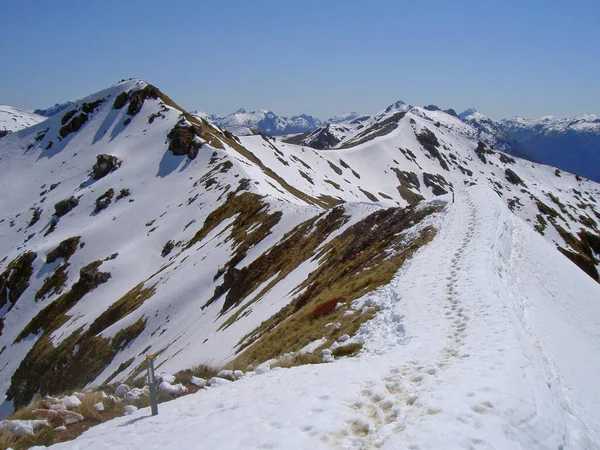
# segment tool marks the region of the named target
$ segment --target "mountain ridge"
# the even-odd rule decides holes
[[[140,80],[127,80],[78,101],[67,112],[3,138],[0,186],[12,195],[0,198],[0,231],[1,353],[8,362],[0,372],[0,388],[9,394],[8,405],[22,406],[38,393],[140,377],[145,352],[154,352],[165,370],[181,369],[205,361],[253,366],[299,349],[322,336],[324,349],[344,334],[353,335],[376,311],[344,316],[343,308],[334,315],[341,328],[325,328],[326,319],[313,323],[312,308],[339,296],[346,305],[385,286],[408,259],[435,236],[436,217],[453,196],[474,183],[491,187],[512,212],[597,280],[597,232],[600,221],[600,185],[551,168],[513,158],[481,142],[471,127],[449,113],[396,103],[374,118],[359,121],[340,149],[321,151],[259,135],[234,136],[183,110],[157,88]],[[280,337],[284,332],[295,338],[293,343]]]

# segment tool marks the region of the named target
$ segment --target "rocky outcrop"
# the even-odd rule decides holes
[[[82,113],[72,118],[66,125],[64,125],[59,131],[60,137],[64,139],[70,134],[79,131],[81,128],[87,121],[89,117],[87,113]]]
[[[122,161],[116,157],[112,155],[105,154],[101,154],[96,156],[97,160],[93,167],[92,166],[93,178],[94,180],[98,180],[104,177],[110,173],[118,169],[121,165]]]
[[[95,208],[94,212],[97,213],[106,208],[110,205],[111,202],[114,195],[114,190],[111,188],[95,200]]]
[[[512,170],[508,168],[506,169],[505,170],[505,176],[506,180],[513,184],[518,185],[524,185],[524,183],[522,179]]]
[[[74,254],[77,249],[81,238],[80,236],[75,236],[64,240],[54,249],[47,254],[46,259],[46,263],[50,264],[54,262],[59,258],[67,260]]]
[[[169,150],[175,155],[186,155],[191,159],[195,159],[199,150],[204,143],[204,142],[200,137],[200,131],[196,126],[185,120],[182,120],[171,130],[167,136],[170,140],[169,145]]]
[[[14,260],[10,262],[5,271],[0,276],[0,310],[8,301],[10,304],[9,309],[12,308],[22,294],[29,286],[29,281],[33,273],[33,262],[36,258],[37,254],[31,250],[22,254]]]
[[[57,217],[61,217],[65,215],[72,210],[77,206],[79,202],[77,198],[73,196],[68,198],[60,201],[54,205],[55,209],[55,214]]]

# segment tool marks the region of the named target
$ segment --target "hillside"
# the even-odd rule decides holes
[[[598,293],[600,188],[598,184],[557,169],[508,156],[482,141],[472,126],[446,112],[396,103],[373,117],[356,117],[335,148],[322,151],[257,135],[236,136],[182,110],[166,94],[140,80],[127,80],[76,102],[64,112],[0,140],[0,187],[11,195],[0,196],[0,390],[7,393],[2,412],[28,403],[35,395],[128,380],[142,375],[146,353],[156,354],[159,369],[172,372],[206,362],[245,370],[310,346],[315,353],[332,348],[345,334],[368,353],[384,342],[358,338],[385,317],[398,274],[411,273],[403,281],[424,298],[434,301],[443,285],[417,282],[429,274],[422,255],[429,255],[444,267],[450,267],[457,242],[464,238],[475,258],[459,271],[461,284],[479,288],[493,309],[515,299],[487,284],[494,271],[480,275],[472,270],[491,254],[482,252],[495,226],[510,226],[526,234],[549,260],[548,273],[567,273],[586,299]],[[557,287],[531,301],[574,302]],[[464,208],[490,227],[463,222]],[[519,340],[506,343],[519,359],[525,354]],[[576,416],[591,424],[587,402]],[[566,380],[559,363],[555,372],[570,387],[578,381]],[[525,290],[514,271],[506,279]],[[432,328],[440,320],[437,309],[431,309]],[[497,270],[514,270],[503,261]],[[450,225],[448,217],[460,218],[459,224]],[[562,388],[547,399],[558,399]],[[318,308],[331,308],[322,317]],[[578,332],[592,333],[587,325]],[[527,270],[535,271],[537,258]],[[425,338],[410,345],[425,345]],[[586,272],[581,272],[561,252]],[[572,354],[577,367],[582,361]]]
[[[36,124],[46,119],[46,118],[32,112],[11,106],[4,105],[0,105],[0,137],[4,136],[10,132],[11,133]]]
[[[596,406],[600,398],[595,376],[600,365],[600,342],[597,337],[600,306],[597,300],[600,288],[508,210],[492,189],[479,186],[463,189],[435,222],[440,233],[385,287],[368,296],[362,303],[373,302],[382,308],[375,319],[360,329],[356,338],[364,341],[363,351],[355,358],[341,358],[333,363],[271,370],[259,375],[250,373],[238,382],[217,386],[159,406],[159,415],[151,418],[147,408],[91,429],[72,443],[60,444],[57,449],[141,448],[148,446],[159,448],[354,448],[535,448],[596,449],[600,436],[600,419]]]

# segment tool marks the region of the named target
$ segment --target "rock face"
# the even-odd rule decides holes
[[[10,302],[9,311],[29,285],[29,281],[33,273],[33,262],[36,258],[37,254],[31,251],[24,253],[10,263],[5,271],[0,274],[0,309],[6,304],[7,300]]]
[[[89,117],[87,113],[82,113],[72,118],[66,125],[65,125],[60,129],[59,134],[63,139],[69,135],[69,134],[77,132],[87,121]]]
[[[167,136],[170,139],[169,148],[174,155],[186,155],[191,159],[195,159],[199,150],[204,143],[200,137],[200,130],[189,122],[185,121],[181,121],[171,130]]]
[[[96,157],[97,161],[92,168],[93,174],[93,179],[98,180],[104,177],[110,173],[118,169],[123,161],[112,155],[105,154],[101,154]]]
[[[75,252],[80,241],[80,236],[76,236],[64,240],[54,249],[47,254],[46,259],[46,263],[50,264],[54,262],[59,258],[63,258],[64,260],[68,260]]]
[[[95,208],[94,212],[98,213],[102,210],[107,208],[110,204],[114,195],[114,190],[111,188],[95,200]]]
[[[505,170],[505,178],[510,182],[513,184],[518,185],[522,185],[524,184],[522,179],[512,170],[508,168],[506,169]]]
[[[69,198],[62,200],[55,204],[55,214],[57,217],[61,217],[65,215],[72,210],[77,206],[79,202],[77,198],[73,196],[69,197]]]
[[[101,272],[97,270],[100,264],[99,262],[93,262],[84,267],[80,271],[80,281],[91,288],[93,288],[108,281],[111,277],[111,274],[108,272]]]

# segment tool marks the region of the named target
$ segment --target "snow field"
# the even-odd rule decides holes
[[[91,429],[75,441],[59,445],[55,448],[224,448],[411,448],[593,449],[597,446],[600,423],[596,405],[600,389],[592,380],[600,365],[595,355],[600,354],[596,332],[598,286],[586,276],[512,214],[489,188],[475,187],[457,193],[455,204],[449,204],[440,220],[438,236],[401,269],[392,282],[369,298],[380,305],[382,311],[359,332],[366,346],[358,358],[344,358],[333,363],[272,370],[161,405],[160,416],[151,417],[147,408]],[[565,270],[571,277],[557,282],[556,272]],[[560,341],[553,339],[556,323],[561,323]],[[577,351],[585,336],[586,348]]]

